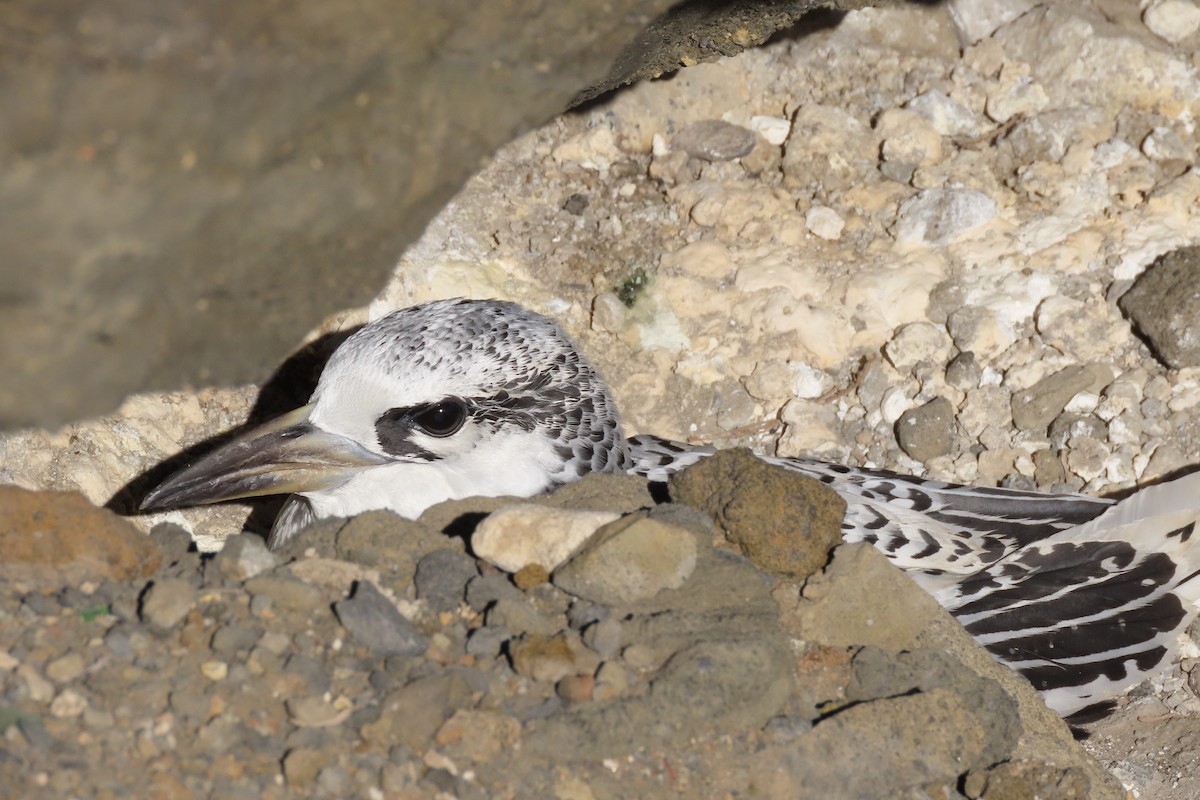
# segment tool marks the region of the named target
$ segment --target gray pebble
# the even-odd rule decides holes
[[[969,351],[957,354],[946,367],[946,382],[953,387],[965,391],[971,389],[978,388],[982,373],[973,352]]]
[[[921,406],[904,412],[896,424],[896,434],[899,445],[912,458],[924,462],[951,453],[954,437],[955,416],[952,404],[945,397],[939,397]]]
[[[526,598],[522,596],[513,598],[504,598],[498,601],[488,610],[486,618],[488,625],[506,630],[513,635],[531,634],[541,636],[550,636],[557,632],[557,627]]]
[[[474,559],[463,553],[448,549],[441,549],[428,554],[418,562],[414,579],[417,597],[427,602],[430,608],[435,611],[447,611],[457,608],[464,598],[467,583],[479,575]]]
[[[484,658],[493,658],[498,656],[504,643],[512,637],[505,628],[488,625],[473,630],[466,641],[466,652],[471,655]]]
[[[584,643],[606,660],[613,658],[618,654],[623,644],[624,637],[620,621],[614,617],[609,617],[586,628],[583,635]]]
[[[240,651],[249,651],[259,640],[261,634],[258,630],[230,623],[217,630],[212,639],[211,646],[214,651],[223,655],[232,655]]]
[[[1014,393],[1012,397],[1013,422],[1020,429],[1030,431],[1045,431],[1050,424],[1076,394],[1087,389],[1097,381],[1097,374],[1089,367],[1073,365],[1045,377],[1026,390]]]
[[[245,586],[255,600],[263,596],[270,600],[270,608],[274,608],[302,612],[309,612],[325,605],[325,597],[317,588],[294,578],[271,574],[257,576],[245,582]]]
[[[474,576],[467,584],[465,595],[468,605],[478,613],[482,613],[493,603],[503,598],[516,598],[521,596],[521,591],[514,586],[505,575],[498,573]]]
[[[1131,289],[1120,298],[1118,304],[1148,343],[1156,357],[1171,368],[1200,366],[1200,293],[1195,288],[1200,285],[1200,246],[1177,249],[1165,255],[1143,272]]]
[[[673,149],[685,151],[689,156],[709,161],[729,161],[749,154],[754,148],[756,141],[753,132],[748,129],[722,120],[702,120],[688,125],[672,138]]]
[[[166,578],[152,584],[142,600],[141,616],[144,621],[162,630],[169,630],[184,619],[196,600],[197,590],[191,583],[179,578]]]
[[[371,582],[360,580],[355,585],[354,594],[348,599],[340,601],[334,606],[338,619],[356,640],[378,655],[416,655],[424,652],[427,646],[425,639],[415,628]]]
[[[230,536],[225,542],[223,547],[210,562],[207,568],[214,571],[221,579],[239,582],[247,580],[275,568],[280,562],[280,558],[268,549],[264,540],[257,536],[248,534]]]

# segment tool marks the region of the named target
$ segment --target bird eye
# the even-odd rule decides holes
[[[447,437],[457,432],[464,424],[468,412],[462,401],[455,399],[446,399],[413,414],[412,419],[425,433],[440,438]]]

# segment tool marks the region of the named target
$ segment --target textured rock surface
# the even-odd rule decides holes
[[[846,503],[834,492],[819,482],[764,463],[747,450],[729,450],[704,460],[671,478],[670,489],[673,500],[695,507],[712,516],[727,538],[757,565],[764,569],[794,578],[802,579],[824,567],[831,549],[841,541],[841,522]]]
[[[1200,367],[1200,248],[1190,247],[1172,251],[1151,265],[1120,300],[1120,306],[1146,339],[1158,358],[1172,368]]]
[[[0,241],[12,243],[0,264],[9,299],[0,322],[0,367],[9,378],[0,388],[0,427],[55,423],[110,410],[129,392],[201,382],[235,383],[261,379],[322,317],[365,302],[381,286],[398,253],[493,149],[576,100],[760,43],[818,2],[785,7],[750,0],[726,5],[688,4],[660,17],[672,4],[663,0],[494,7],[466,3],[370,2],[342,6],[303,1],[282,13],[269,2],[238,3],[235,15],[222,3],[198,10],[183,2],[134,2],[103,8],[63,1],[10,5],[0,43],[7,53],[0,79],[5,114],[2,153],[12,168],[0,183]]]
[[[391,284],[367,312],[357,311],[327,328],[433,297],[492,296],[516,300],[559,318],[613,385],[628,430],[914,473],[949,481],[1111,494],[1200,461],[1200,373],[1159,363],[1114,303],[1162,253],[1194,244],[1200,213],[1194,121],[1200,113],[1196,35],[1172,45],[1146,26],[1143,7],[1129,3],[955,2],[829,15],[764,48],[636,86],[542,127],[503,147],[403,257]],[[98,505],[117,495],[134,501],[155,479],[145,471],[248,419],[256,387],[131,397],[116,414],[54,430],[0,436],[0,480],[34,488],[78,491]],[[1200,704],[1188,678],[1196,651],[1188,647],[1181,665],[1127,696],[1114,719],[1092,726],[1085,746],[1143,797],[1190,800],[1200,794],[1200,774],[1189,738]],[[473,659],[495,659],[511,639],[506,620],[551,636],[571,623],[612,658],[593,676],[570,675],[571,692],[539,685],[537,702],[574,703],[591,677],[593,699],[640,688],[657,654],[615,620],[591,638],[604,608],[582,603],[568,619],[544,583],[515,583],[487,567],[467,585],[468,606],[486,622],[489,602],[507,606],[495,621],[468,631],[463,647]],[[767,796],[803,796],[803,783],[786,765],[793,743],[821,714],[806,710],[837,696],[852,663],[843,649],[821,646],[803,652],[805,696],[768,723],[721,785],[707,784],[695,794],[741,792],[755,779]],[[434,549],[459,546],[482,515],[511,499],[446,505],[409,532],[371,523],[372,570],[395,560],[376,585],[398,596],[409,589],[416,561]],[[939,247],[894,239],[901,203],[930,189],[970,189],[995,201],[996,216]],[[938,396],[953,404],[957,420],[951,453],[918,463],[898,446],[895,421]],[[1108,376],[1072,395],[1044,429],[1013,425],[1013,400],[1068,366]],[[671,148],[674,133],[702,120],[724,120],[761,136],[741,160],[706,162]],[[213,548],[245,522],[246,506],[228,505],[132,519],[146,531],[165,521],[195,532],[202,547]],[[640,761],[588,779],[596,796],[654,795],[668,780],[661,762]],[[266,389],[255,415],[304,403],[312,363]],[[336,525],[312,530],[285,554],[335,556]],[[930,142],[927,128],[898,110],[918,113],[940,136],[941,155],[902,181],[909,159]],[[56,706],[75,723],[104,717],[85,687]],[[334,786],[347,774],[320,741],[302,748]],[[645,488],[614,482],[622,514],[647,506]],[[104,640],[121,652],[142,652],[143,639],[115,632]],[[205,742],[224,744],[235,736],[222,720],[204,731]],[[1067,769],[1060,753],[1047,749],[1018,757]],[[429,541],[426,525],[455,525],[455,539]],[[269,524],[272,508],[262,503],[251,514],[252,530]],[[56,693],[39,665],[20,665],[24,676],[38,675]],[[331,615],[322,631],[349,642]],[[588,486],[590,511],[608,490]],[[388,787],[401,783],[401,769],[387,766]],[[229,674],[238,679],[237,659],[221,655]],[[389,716],[369,732],[402,727]],[[704,42],[713,55],[729,42]],[[328,603],[346,596],[328,585]],[[695,760],[695,749],[669,763]]]

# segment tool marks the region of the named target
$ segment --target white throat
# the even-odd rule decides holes
[[[562,459],[555,451],[551,440],[538,432],[512,431],[487,438],[466,452],[430,462],[403,462],[365,469],[346,483],[334,489],[304,494],[317,518],[347,517],[371,510],[387,509],[409,519],[416,519],[427,508],[443,501],[475,496],[508,496],[527,497],[546,490],[553,484],[552,476],[561,470]]]

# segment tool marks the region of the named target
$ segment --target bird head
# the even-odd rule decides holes
[[[289,492],[302,496],[315,517],[346,516],[373,509],[390,509],[411,519],[436,502],[469,496],[528,496],[594,471],[625,471],[631,462],[610,390],[556,322],[512,303],[458,299],[430,302],[392,312],[354,333],[331,355],[309,404],[236,438],[173,475],[144,498],[143,511]],[[277,545],[306,520],[294,507],[278,521],[271,542]]]

